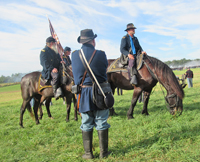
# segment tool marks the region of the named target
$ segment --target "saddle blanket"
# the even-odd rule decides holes
[[[113,61],[113,62],[109,67],[107,71],[107,73],[118,72],[128,72],[127,67],[128,66],[123,66],[120,62],[120,58],[117,58],[117,59]],[[136,61],[137,59],[136,67],[137,65],[137,70],[140,70],[141,69],[143,64],[143,60],[144,54],[140,54],[139,56],[138,54]]]
[[[40,74],[38,82],[38,91],[42,91],[44,88],[49,88],[53,86],[49,83],[43,78],[42,79],[42,74]]]

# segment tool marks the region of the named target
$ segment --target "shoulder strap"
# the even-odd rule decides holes
[[[81,87],[85,79],[87,72],[87,70],[85,70],[82,80],[80,85]],[[88,63],[90,64],[96,52],[96,51],[95,49]],[[82,60],[81,59],[81,61],[82,61]]]
[[[87,70],[85,70],[82,80],[80,86],[82,87],[84,81],[87,73]],[[79,106],[81,94],[81,92],[80,90],[78,99],[77,104],[77,108],[79,111]],[[89,61],[89,65],[90,64],[96,52],[96,51],[95,49]],[[79,52],[80,52],[80,51],[79,50]],[[81,59],[81,61],[82,61],[82,60]]]

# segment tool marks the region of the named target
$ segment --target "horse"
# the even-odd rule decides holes
[[[39,90],[39,78],[42,72],[36,71],[35,72],[29,73],[24,76],[21,80],[21,93],[23,101],[20,111],[20,120],[19,125],[23,128],[24,128],[23,123],[23,115],[26,109],[30,112],[31,116],[33,116],[32,110],[31,108],[30,101],[33,97],[35,101],[33,108],[35,117],[35,120],[36,124],[40,124],[39,119],[42,119],[43,114],[41,106],[44,100],[45,101],[46,100],[45,104],[48,115],[48,117],[52,118],[52,116],[50,112],[49,105],[52,97],[54,97],[52,86],[49,86],[40,91]],[[61,87],[63,91],[63,93],[66,99],[67,105],[67,114],[66,121],[69,121],[69,114],[70,112],[72,99],[73,99],[74,107],[74,120],[76,121],[78,120],[77,113],[77,104],[76,100],[75,95],[71,93],[71,88],[73,83],[73,79],[72,68],[71,66],[67,67],[66,67],[62,64],[60,72],[61,74]],[[39,107],[40,113],[40,117],[38,120],[38,115],[37,113]]]
[[[149,55],[144,55],[143,59],[143,63],[142,67],[138,71],[137,77],[138,81],[138,85],[131,85],[129,79],[128,73],[123,71],[119,71],[115,72],[107,73],[108,82],[109,82],[114,93],[116,87],[127,90],[131,90],[134,89],[133,96],[132,98],[130,107],[127,113],[128,120],[129,119],[134,119],[133,114],[134,108],[136,105],[138,99],[142,92],[144,93],[143,103],[144,102],[142,113],[143,114],[149,115],[147,108],[150,94],[151,94],[152,89],[157,83],[158,82],[167,90],[167,94],[165,98],[167,106],[169,110],[170,114],[175,115],[173,114],[179,113],[181,116],[183,109],[182,100],[184,97],[184,93],[182,88],[178,82],[176,77],[170,67],[161,61],[153,57],[147,56]],[[109,67],[112,64],[114,60],[112,59],[113,60],[108,60]]]

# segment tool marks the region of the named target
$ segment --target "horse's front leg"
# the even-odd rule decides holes
[[[74,120],[77,121],[78,121],[77,112],[77,101],[74,94],[73,93],[73,97],[74,111]]]
[[[66,98],[65,96],[66,102],[66,112],[67,110],[66,122],[70,121],[69,120],[71,107],[72,97],[71,96],[67,96]]]
[[[45,104],[47,112],[49,118],[53,119],[52,115],[51,114],[50,110],[49,106],[50,108],[51,97],[49,98],[47,98]]]
[[[142,90],[138,87],[134,87],[134,91],[133,96],[131,101],[131,105],[127,113],[128,120],[129,119],[133,119],[134,118],[133,115],[134,108],[136,104],[140,94],[141,94]]]
[[[41,102],[38,107],[39,111],[40,111],[40,115],[39,118],[41,120],[43,116],[42,106]]]
[[[149,92],[144,92],[144,97],[143,101],[144,101],[143,107],[142,114],[149,115],[147,108],[148,103],[150,94]]]
[[[38,117],[38,114],[37,114],[40,102],[40,99],[36,99],[35,97],[35,101],[33,109],[34,109],[35,120],[36,124],[40,124]]]

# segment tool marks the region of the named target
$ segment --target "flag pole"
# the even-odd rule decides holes
[[[48,15],[47,18],[49,22],[49,24],[50,32],[52,36],[56,41],[56,46],[58,50],[58,52],[62,61],[63,61],[63,57],[62,57],[64,53],[64,50],[62,46],[56,33],[49,18],[48,19]]]

